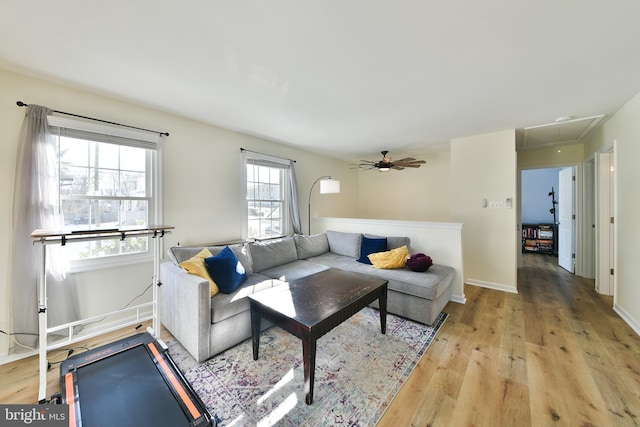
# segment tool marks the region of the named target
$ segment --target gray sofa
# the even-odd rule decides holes
[[[174,247],[168,250],[171,261],[162,263],[160,267],[162,285],[159,289],[160,321],[186,349],[200,362],[209,358],[249,338],[251,333],[248,295],[330,268],[334,268],[372,275],[388,280],[388,312],[426,324],[432,324],[451,297],[451,283],[455,273],[452,267],[435,264],[425,272],[416,272],[405,269],[381,269],[356,261],[361,255],[362,233],[328,232],[313,236],[295,235],[267,241],[228,245],[247,273],[247,278],[236,291],[229,294],[218,293],[211,297],[209,281],[193,274],[188,273],[178,265],[200,252],[204,247]],[[388,250],[404,246],[410,247],[409,237],[387,237]],[[221,252],[226,246],[207,247],[213,256]],[[267,322],[262,321],[263,329],[272,326]]]

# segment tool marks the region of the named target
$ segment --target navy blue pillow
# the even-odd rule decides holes
[[[238,260],[230,248],[227,245],[220,253],[215,256],[204,259],[207,270],[211,277],[218,287],[220,292],[228,294],[234,292],[247,277],[244,266]]]
[[[369,260],[368,255],[374,253],[383,252],[387,251],[387,238],[370,238],[363,236],[361,244],[361,251],[360,258],[356,261],[367,264],[372,265],[371,261]]]

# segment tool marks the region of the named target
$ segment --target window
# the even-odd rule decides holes
[[[289,163],[281,162],[277,160],[253,154],[244,156],[246,190],[245,223],[244,237],[251,239],[260,239],[289,234],[289,223],[288,219],[289,205],[288,189],[289,181]]]
[[[55,117],[50,117],[49,121],[57,138],[60,202],[65,230],[119,229],[126,227],[146,227],[150,224],[160,223],[159,194],[159,136],[150,134]],[[95,265],[102,266],[109,262],[136,262],[150,258],[152,249],[148,236],[122,239],[110,239],[68,243],[66,251],[74,271],[88,269]]]

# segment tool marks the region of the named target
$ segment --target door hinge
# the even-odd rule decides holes
[[[572,175],[572,181],[576,181],[576,176],[574,175]]]
[[[610,223],[613,224],[614,224],[614,217],[610,217]]]
[[[610,275],[614,275],[614,270],[612,267],[610,270]]]
[[[574,213],[572,216],[573,221],[574,220],[576,219],[576,215]]]
[[[576,254],[574,253],[572,253],[572,259],[575,259],[576,258]]]

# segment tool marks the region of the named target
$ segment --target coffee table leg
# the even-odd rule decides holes
[[[256,360],[258,359],[259,351],[260,329],[261,325],[261,314],[257,303],[250,301],[251,325],[252,334],[253,354],[253,359]]]
[[[379,309],[380,313],[381,331],[382,334],[386,334],[386,326],[387,304],[387,284],[383,288],[379,297]]]
[[[306,405],[311,405],[313,400],[313,395],[315,371],[316,349],[316,339],[307,336],[302,339],[303,345],[303,354],[304,376],[305,398]]]

